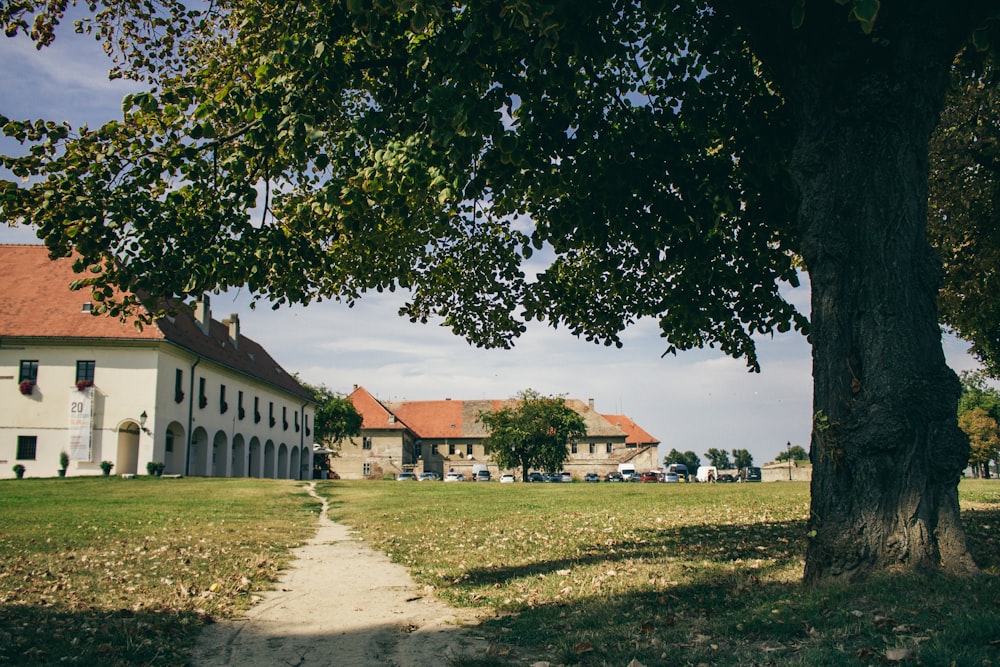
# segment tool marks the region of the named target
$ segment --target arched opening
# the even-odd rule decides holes
[[[275,447],[272,441],[268,440],[265,444],[264,451],[262,477],[269,478],[275,478]]]
[[[276,477],[284,479],[289,477],[288,460],[288,449],[286,444],[281,443],[278,448],[278,455]]]
[[[209,471],[208,464],[208,438],[207,433],[203,427],[198,427],[192,432],[190,450],[188,456],[188,469],[187,474],[194,476],[207,476]]]
[[[184,474],[185,452],[186,443],[183,426],[177,422],[171,422],[168,426],[165,435],[163,461],[165,474]]]
[[[140,431],[138,423],[131,421],[124,421],[119,426],[117,436],[117,447],[116,458],[114,462],[114,471],[119,474],[137,474]]]
[[[258,478],[262,476],[261,467],[263,459],[261,446],[258,438],[255,436],[251,438],[248,450],[247,465],[247,476]]]
[[[210,476],[217,477],[227,477],[227,466],[230,457],[228,449],[228,440],[226,434],[222,431],[218,431],[213,440],[211,466],[211,471]]]
[[[231,477],[247,477],[247,452],[243,435],[237,434],[233,439],[231,466]]]
[[[298,480],[302,479],[302,474],[300,456],[300,448],[296,446],[292,448],[290,456],[289,475],[290,479]]]

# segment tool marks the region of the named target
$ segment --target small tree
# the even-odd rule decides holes
[[[694,452],[689,450],[682,453],[675,449],[671,449],[669,453],[663,459],[664,467],[668,467],[671,464],[684,464],[693,475],[700,465],[700,458]]]
[[[728,469],[733,467],[730,461],[728,452],[717,448],[711,448],[705,452],[705,457],[710,461],[711,465],[719,469]]]
[[[976,476],[990,478],[989,462],[1000,457],[1000,427],[995,419],[982,408],[975,408],[959,415],[958,422],[961,429],[968,435],[970,443],[970,463]]]
[[[741,469],[749,468],[753,466],[753,455],[746,449],[733,449],[732,452],[734,467]]]
[[[324,385],[314,386],[299,380],[300,384],[311,392],[317,403],[314,420],[314,428],[313,441],[329,446],[334,446],[342,440],[360,434],[363,421],[362,416],[358,413],[350,399],[332,390]]]
[[[786,451],[781,453],[775,457],[775,462],[794,461],[799,461],[808,460],[809,456],[805,449],[798,445],[794,445],[789,447]]]
[[[479,413],[479,420],[490,432],[485,442],[495,463],[501,468],[522,468],[522,481],[527,481],[528,470],[536,467],[546,471],[558,471],[568,456],[567,443],[584,436],[587,432],[582,417],[566,405],[563,397],[544,397],[529,388],[518,394],[512,403],[496,411],[484,411]]]

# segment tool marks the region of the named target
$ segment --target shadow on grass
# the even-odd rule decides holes
[[[484,586],[500,587],[514,580],[559,574],[584,565],[677,557],[689,562],[684,583],[651,588],[636,581],[636,592],[610,594],[599,591],[563,600],[531,599],[486,624],[499,642],[512,647],[511,657],[526,660],[547,659],[563,665],[624,665],[634,658],[647,667],[655,665],[796,665],[889,664],[888,650],[912,651],[910,659],[926,664],[981,665],[1000,661],[1000,532],[1000,510],[970,510],[962,513],[973,554],[987,576],[960,580],[943,575],[930,580],[911,576],[883,576],[856,586],[805,587],[796,582],[768,581],[771,574],[802,561],[805,522],[760,523],[748,526],[701,526],[639,531],[639,538],[607,552],[597,547],[580,556],[515,566],[474,569],[454,587],[473,589]]]
[[[55,604],[48,606],[5,604],[0,607],[0,665],[101,665],[118,666],[141,665],[187,665],[187,659],[184,652],[200,631],[204,619],[191,612],[133,612],[125,610],[104,611],[92,610],[70,610]]]
[[[675,557],[694,562],[732,565],[751,560],[766,559],[780,568],[801,560],[804,546],[805,521],[791,521],[742,525],[704,525],[662,529],[640,529],[629,531],[637,537],[627,541],[610,539],[611,544],[596,544],[585,547],[579,555],[511,566],[473,568],[467,571],[460,584],[463,588],[504,584],[512,580],[550,574],[564,569],[601,563],[613,564],[640,559],[661,559]]]

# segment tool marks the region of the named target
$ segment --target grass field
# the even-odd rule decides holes
[[[209,617],[233,615],[250,605],[253,591],[270,586],[279,568],[287,562],[289,547],[300,543],[314,532],[318,506],[293,483],[266,480],[160,479],[141,477],[133,479],[83,477],[60,479],[32,479],[0,482],[0,665],[184,665],[183,651]]]
[[[625,667],[633,658],[645,665],[877,665],[901,663],[932,665],[1000,665],[1000,482],[965,481],[959,489],[975,555],[989,575],[974,580],[886,578],[855,588],[807,589],[799,585],[809,488],[803,484],[706,485],[572,484],[561,485],[321,482],[318,489],[331,500],[331,517],[354,525],[371,545],[387,552],[452,604],[481,606],[491,617],[482,630],[496,642],[493,655],[459,660],[466,667],[550,661],[554,664]],[[185,648],[208,619],[239,614],[286,562],[288,549],[313,533],[318,506],[294,482],[267,480],[69,478],[0,481],[0,665],[183,665]]]
[[[485,606],[497,614],[486,626],[499,642],[497,659],[464,662],[469,666],[544,659],[567,665],[627,665],[633,658],[645,665],[882,665],[911,659],[925,665],[988,665],[1000,663],[1000,482],[966,482],[961,487],[966,519],[978,560],[992,575],[973,581],[888,578],[857,588],[806,589],[800,585],[808,500],[807,484],[681,485],[604,484],[535,485],[391,483],[383,484],[331,484],[323,488],[333,501],[332,516],[357,527],[376,548],[386,551],[452,603]]]

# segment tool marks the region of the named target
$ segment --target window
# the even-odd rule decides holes
[[[220,384],[220,393],[219,404],[220,414],[225,414],[228,410],[228,404],[226,401],[226,387],[224,384]]]
[[[455,455],[456,451],[455,446],[454,444],[449,444],[448,446],[449,450],[449,452],[448,450],[449,455]]]
[[[571,443],[571,453],[573,454],[577,454],[578,452],[578,447],[577,443],[573,442],[575,443]]]
[[[35,382],[37,381],[38,366],[38,360],[20,360],[19,383],[24,381]]]
[[[174,434],[171,430],[167,430],[165,438],[165,452],[173,452],[174,448]]]
[[[180,369],[175,369],[175,376],[174,399],[176,403],[180,403],[184,400],[183,381],[183,371]]]
[[[611,454],[613,449],[613,447],[612,443],[608,442],[607,444],[606,442],[606,453]]]
[[[37,442],[37,436],[18,436],[17,443],[16,460],[35,460],[36,456]]]
[[[238,417],[241,421],[245,418],[246,414],[244,406],[244,393],[241,389],[238,393]]]
[[[261,414],[259,410],[260,405],[259,404],[259,397],[254,397],[254,423],[259,423],[261,420]]]
[[[274,405],[273,401],[269,403],[269,426],[273,428],[277,424],[274,416]]]
[[[467,444],[466,447],[466,456],[471,457],[473,454],[473,445],[471,444]]]
[[[637,443],[626,443],[626,448],[629,449],[637,449]]]
[[[596,445],[593,443],[589,443],[589,454],[595,454],[596,450]]]
[[[287,407],[282,405],[282,422],[283,430],[288,430],[289,426],[289,423],[287,419]]]
[[[199,379],[199,408],[206,408],[208,400],[206,394],[206,379],[203,377]]]
[[[418,459],[422,457],[422,443],[418,442],[414,446],[414,456]]]
[[[86,361],[76,361],[76,382],[88,382],[93,383],[95,378],[96,361],[91,360]]]
[[[308,413],[303,416],[305,435],[307,436],[311,435],[311,431],[309,426],[308,423]]]
[[[365,450],[372,450],[372,438],[369,436],[362,436],[362,448]]]
[[[368,462],[364,462],[362,468],[362,472],[364,476],[370,476],[372,471],[372,464]]]
[[[294,428],[295,432],[299,432],[300,428],[299,421],[299,413],[295,411],[294,416]]]

